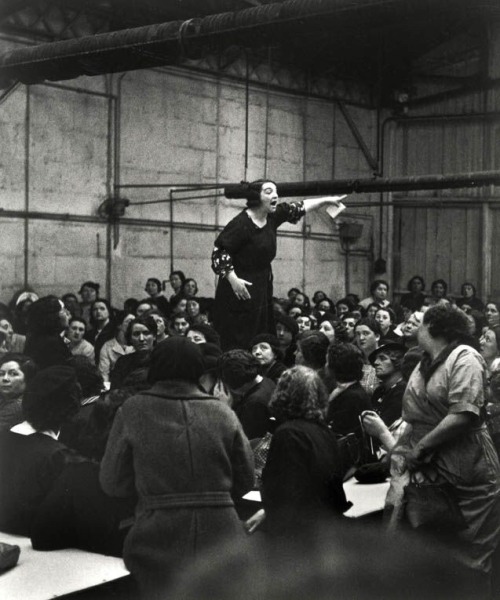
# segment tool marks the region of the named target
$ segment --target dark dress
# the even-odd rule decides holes
[[[240,213],[228,223],[215,242],[215,247],[212,257],[212,268],[219,277],[215,298],[213,317],[214,325],[221,338],[221,346],[223,350],[238,348],[248,348],[252,339],[259,333],[275,333],[272,305],[273,287],[273,277],[271,264],[276,255],[277,243],[277,228],[285,222],[297,223],[305,213],[301,203],[280,203],[274,213],[268,215],[266,223],[261,229],[254,223],[245,210]],[[234,268],[237,276],[251,283],[248,289],[251,296],[250,300],[240,300],[236,297],[230,284],[225,275]]]
[[[291,534],[295,535],[318,520],[339,516],[351,506],[346,500],[340,473],[340,457],[335,435],[325,424],[301,419],[294,419],[281,424],[274,433],[262,477],[262,496],[266,514],[266,529],[273,534]]]
[[[474,296],[469,298],[465,298],[465,297],[457,299],[456,303],[459,308],[461,308],[465,305],[470,306],[472,310],[475,310],[482,313],[485,307],[483,302],[477,297]]]

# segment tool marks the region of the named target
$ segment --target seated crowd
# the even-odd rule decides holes
[[[381,482],[391,475],[398,445],[404,445],[413,417],[402,410],[405,393],[427,384],[441,364],[465,345],[480,364],[489,388],[452,410],[453,416],[472,415],[474,431],[487,426],[493,443],[489,466],[499,467],[495,449],[500,449],[500,310],[495,302],[481,302],[472,283],[463,283],[459,299],[449,296],[445,280],[437,279],[427,295],[422,277],[411,277],[407,292],[391,303],[387,281],[375,280],[366,299],[350,293],[336,302],[319,290],[310,299],[302,290],[291,288],[286,299],[273,298],[276,331],[257,334],[248,347],[223,351],[218,333],[212,325],[213,298],[198,296],[197,282],[174,270],[169,280],[173,293],[167,298],[159,278],[147,279],[144,298],[129,298],[119,310],[101,297],[99,283],[85,281],[77,294],[38,297],[35,292],[22,290],[0,308],[0,531],[29,536],[35,549],[74,547],[123,557],[143,598],[163,598],[183,566],[216,544],[251,544],[257,538],[306,540],[319,527],[337,527],[343,538],[362,539],[363,531],[346,529],[344,514],[349,508],[342,482],[363,469]],[[474,544],[475,563],[465,551],[455,559],[473,572],[474,597],[487,598],[491,591],[491,572],[500,526],[489,526],[491,516],[500,515],[500,478],[496,489],[488,489],[489,505],[483,509],[460,504],[471,529],[485,531],[486,542],[480,536],[455,542]],[[241,497],[255,488],[261,492],[262,510],[250,515]],[[395,500],[386,511],[387,522],[393,524],[399,505]],[[401,590],[389,590],[384,582],[379,597],[397,597]],[[424,552],[415,540],[415,565],[426,560]],[[369,529],[366,534],[375,555],[379,549]],[[442,572],[435,574],[438,588],[449,565],[444,563]],[[483,491],[478,489],[471,501],[481,502]],[[405,547],[404,560],[412,553]]]

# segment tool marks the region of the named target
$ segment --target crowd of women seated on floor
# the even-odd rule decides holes
[[[309,298],[304,291],[292,287],[286,299],[274,299],[275,332],[262,332],[245,348],[221,349],[219,335],[211,324],[212,298],[198,296],[197,281],[173,270],[168,281],[173,292],[168,299],[160,279],[149,278],[144,289],[148,297],[130,298],[118,309],[101,296],[99,283],[84,281],[77,294],[38,296],[34,290],[20,290],[0,311],[0,531],[30,536],[36,549],[74,547],[121,556],[137,582],[143,598],[161,598],[182,569],[216,545],[292,537],[306,544],[318,526],[348,533],[342,515],[350,508],[341,483],[355,471],[361,479],[382,481],[392,475],[384,523],[404,536],[423,536],[425,544],[447,544],[445,552],[466,573],[476,598],[489,598],[500,528],[500,360],[500,311],[496,302],[481,302],[472,283],[463,283],[460,298],[449,296],[446,281],[437,278],[427,295],[422,277],[412,276],[406,293],[391,303],[387,281],[375,280],[364,300],[353,293],[335,301],[319,290]],[[415,477],[447,485],[464,522],[460,529],[440,531],[439,527],[413,529],[405,516],[405,488]],[[252,488],[261,490],[262,509],[244,521],[238,502]]]

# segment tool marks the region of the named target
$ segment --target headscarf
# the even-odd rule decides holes
[[[154,349],[151,355],[151,362],[148,376],[148,380],[151,384],[159,381],[170,380],[184,380],[196,383],[205,370],[202,350],[194,343],[182,336],[172,336],[158,344]]]

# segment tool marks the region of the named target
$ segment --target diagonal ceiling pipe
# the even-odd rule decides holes
[[[222,13],[185,21],[180,20],[80,38],[13,50],[0,57],[0,77],[5,87],[10,80],[18,80],[25,84],[37,83],[46,79],[55,80],[74,78],[81,75],[93,75],[173,64],[188,46],[206,43],[216,38],[227,44],[248,45],[261,45],[275,42],[278,32],[285,36],[286,40],[304,33],[305,21],[316,19],[319,25],[324,27],[326,17],[331,16],[337,25],[345,15],[355,16],[361,9],[365,20],[397,13],[407,16],[413,0],[285,0],[242,10]],[[433,10],[440,4],[445,7],[460,0],[432,0]],[[424,5],[431,0],[422,0],[420,6]]]

